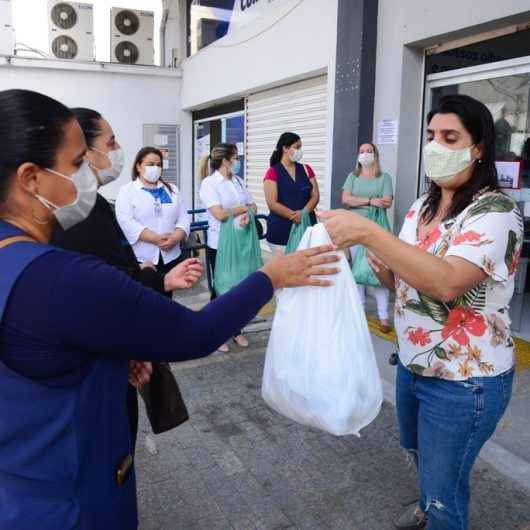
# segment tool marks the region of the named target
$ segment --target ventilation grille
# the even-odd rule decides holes
[[[137,64],[139,57],[139,50],[137,46],[133,43],[128,41],[124,41],[117,44],[114,51],[116,59],[119,63],[126,64]]]
[[[140,22],[138,16],[133,12],[129,10],[122,10],[116,15],[115,20],[115,25],[119,32],[123,34],[128,36],[133,35],[139,30]]]
[[[72,28],[76,25],[77,21],[77,13],[75,9],[70,5],[66,3],[59,3],[52,8],[51,15],[52,20],[55,26],[62,29],[67,30]]]
[[[55,38],[52,43],[52,51],[55,57],[61,59],[73,59],[77,56],[78,52],[78,46],[75,40],[68,36],[62,35]]]

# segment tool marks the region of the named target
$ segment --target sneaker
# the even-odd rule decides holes
[[[222,344],[217,350],[220,352],[224,353],[228,353],[230,350],[227,344]]]
[[[427,524],[427,516],[419,507],[418,501],[414,501],[413,503],[405,507],[403,511],[394,525],[397,530],[420,530],[425,528]]]
[[[235,337],[234,338],[235,343],[242,348],[247,348],[249,345],[249,343],[247,339],[243,335],[239,335]]]

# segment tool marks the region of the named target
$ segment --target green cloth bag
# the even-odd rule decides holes
[[[301,223],[297,224],[293,222],[289,237],[285,251],[285,254],[289,254],[296,251],[303,236],[307,228],[312,226],[310,217],[308,212],[303,208],[301,215]]]
[[[373,270],[369,264],[366,255],[366,248],[362,247],[357,253],[353,262],[352,270],[356,283],[376,287],[382,286],[380,282]],[[386,210],[382,208],[371,206],[368,214],[368,218],[386,230],[390,232],[390,226],[387,215]]]
[[[217,294],[222,295],[263,266],[261,251],[253,209],[248,209],[249,223],[245,228],[235,228],[232,211],[229,209],[229,218],[221,224],[218,249],[215,264],[214,287]]]

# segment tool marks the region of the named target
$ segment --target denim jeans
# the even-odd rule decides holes
[[[463,381],[451,381],[415,375],[399,363],[396,384],[397,410],[401,446],[412,454],[417,465],[421,495],[420,508],[428,514],[428,530],[468,530],[470,489],[469,480],[471,469],[483,445],[491,437],[511,398],[514,370],[492,377],[476,377]]]

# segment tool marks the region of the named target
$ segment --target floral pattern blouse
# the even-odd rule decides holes
[[[401,363],[413,372],[425,376],[453,380],[465,380],[471,377],[495,376],[507,371],[514,366],[514,345],[510,329],[509,305],[514,291],[514,280],[523,242],[523,223],[521,214],[515,202],[504,194],[492,191],[481,194],[457,217],[443,222],[428,233],[423,240],[418,241],[418,224],[425,197],[418,199],[407,214],[399,238],[441,258],[452,256],[463,258],[481,268],[488,275],[485,280],[458,298],[449,303],[443,303],[421,293],[396,277],[395,325],[399,344]]]

